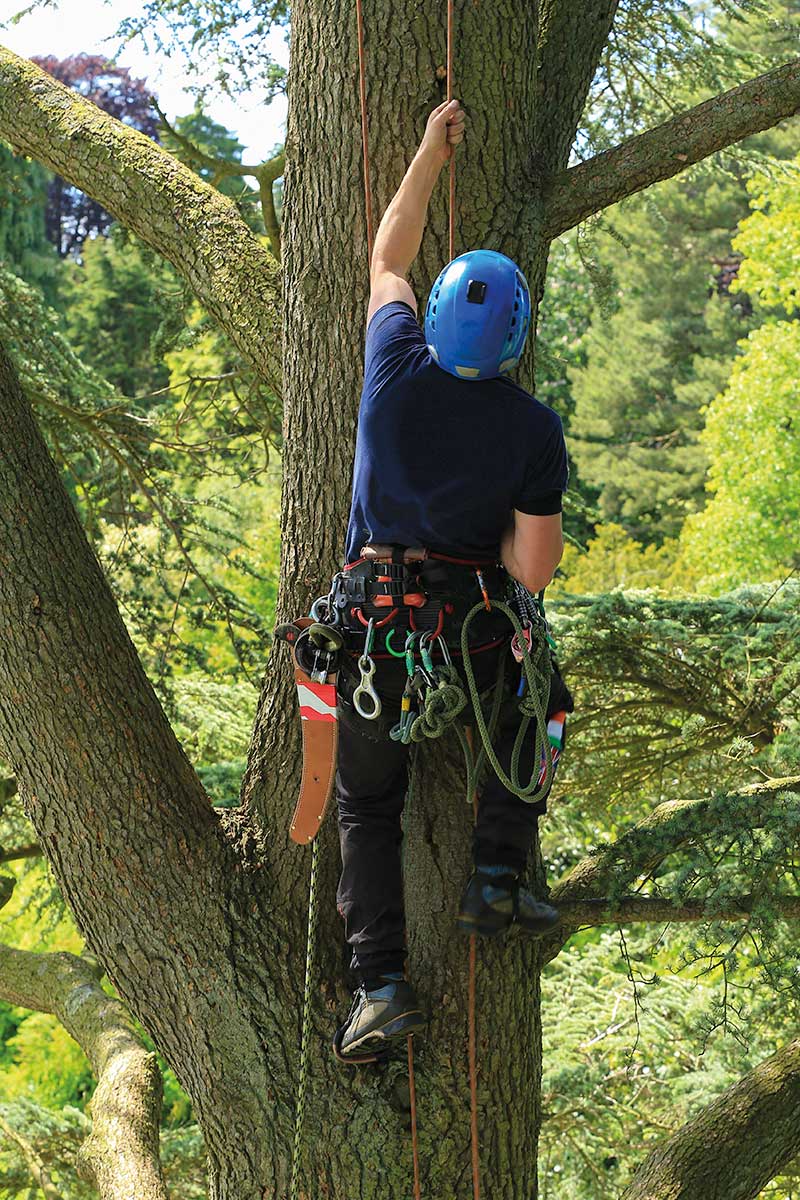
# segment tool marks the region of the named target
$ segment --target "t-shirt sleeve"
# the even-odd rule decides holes
[[[557,414],[551,412],[553,427],[543,445],[531,457],[525,469],[521,486],[513,501],[513,507],[520,512],[530,515],[556,515],[562,511],[562,499],[568,483],[568,459],[561,421]]]
[[[364,382],[369,391],[376,392],[394,376],[408,368],[412,356],[426,351],[425,339],[412,308],[405,301],[391,301],[380,308],[374,313],[369,323],[366,336]]]

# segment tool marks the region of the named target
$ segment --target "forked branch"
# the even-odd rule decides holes
[[[281,377],[280,274],[277,260],[264,249],[238,214],[233,203],[145,135],[108,115],[88,100],[72,92],[33,63],[0,46],[0,134],[17,150],[33,157],[93,198],[178,269],[205,307],[264,381],[277,389]]]

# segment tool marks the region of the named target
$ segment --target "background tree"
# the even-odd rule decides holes
[[[141,131],[150,137],[157,137],[158,120],[152,108],[152,99],[145,80],[131,78],[129,70],[115,65],[103,56],[82,54],[62,59],[51,56],[34,59],[42,69],[123,123]],[[62,257],[79,253],[88,237],[107,231],[113,220],[112,216],[81,190],[70,185],[56,173],[49,183],[46,222],[47,236]]]
[[[710,402],[702,440],[710,461],[708,484],[710,495],[705,509],[689,521],[681,534],[679,571],[688,569],[704,589],[722,590],[741,578],[770,580],[800,567],[796,532],[800,518],[800,431],[797,417],[798,395],[797,370],[800,360],[797,279],[791,265],[800,252],[797,220],[800,215],[800,177],[779,182],[753,181],[753,213],[743,224],[734,245],[745,257],[739,274],[744,284],[758,298],[764,313],[764,325],[750,333],[734,366],[727,389]]]
[[[241,809],[226,817],[215,812],[163,716],[5,359],[0,410],[0,541],[15,570],[0,577],[0,735],[42,842],[82,932],[189,1092],[207,1144],[212,1196],[285,1194],[294,1103],[296,999],[302,982],[301,954],[286,963],[284,946],[302,943],[305,860],[286,851],[284,826],[297,784],[296,734],[288,678],[272,673],[258,712]],[[800,98],[795,62],[570,169],[568,160],[589,87],[614,19],[614,4],[583,10],[557,3],[487,16],[469,7],[459,13],[459,89],[473,112],[473,137],[460,163],[459,242],[499,245],[522,261],[537,297],[541,295],[549,242],[578,220],[795,111]],[[283,612],[293,611],[324,588],[337,561],[347,502],[359,369],[352,334],[364,309],[365,281],[359,258],[358,129],[352,41],[341,38],[351,12],[333,5],[298,4],[293,11],[293,81],[287,146],[284,388]],[[104,116],[4,50],[0,55],[0,131],[92,195],[177,268],[269,388],[279,383],[276,265],[225,200],[145,138]],[[746,920],[762,909],[742,883],[764,886],[744,851],[722,879],[711,871],[695,900],[680,867],[662,888],[646,882],[675,849],[721,843],[711,862],[722,872],[732,835],[797,827],[789,782],[657,803],[655,756],[648,766],[651,812],[614,845],[579,862],[555,890],[564,912],[564,936],[579,925],[627,918]],[[435,1194],[456,1194],[466,1158],[466,1088],[462,1069],[463,947],[452,939],[448,881],[465,873],[469,829],[449,801],[453,765],[445,751],[422,759],[408,825],[411,962],[435,1008],[431,1036],[420,1057],[420,1089],[429,1123],[422,1135],[426,1180]],[[721,658],[710,681],[705,654],[720,630],[763,633],[763,597],[737,610],[689,605],[681,622],[652,604],[637,630],[608,605],[578,631],[583,644],[608,632],[608,679],[623,689],[632,671],[633,705],[648,711],[646,689],[656,686],[662,751],[684,740],[677,713],[703,718],[703,745],[723,759],[722,724],[745,740],[769,741],[792,694],[789,624],[764,656],[764,688],[745,703],[736,666]],[[527,1196],[536,1190],[533,1141],[540,1119],[539,976],[546,948],[515,941],[482,954],[482,1120],[496,1135],[483,1156],[484,1184],[492,1195]],[[311,1192],[366,1197],[409,1188],[402,1068],[345,1078],[323,1057],[317,1059],[310,1117],[318,1134],[303,1163]],[[374,146],[376,192],[385,205],[439,89],[442,24],[410,3],[373,14],[369,55],[374,121],[393,132]],[[757,1070],[699,1121],[704,1142],[684,1173],[689,1195],[711,1164],[726,1195],[753,1196],[795,1153],[792,1131],[765,1102]],[[345,1004],[334,914],[327,911],[314,1022],[320,1044],[328,1037],[332,1008]],[[717,1152],[734,1110],[769,1128],[756,1154],[741,1135],[738,1155]],[[446,254],[440,202],[414,280],[421,293]],[[770,1065],[790,1123],[795,1049],[790,1044]],[[683,1135],[644,1173],[652,1196],[664,1194]],[[797,912],[790,878],[772,872],[768,899],[776,918]],[[509,1026],[520,1030],[517,1055],[491,1054]],[[417,48],[413,79],[391,49],[398,41]],[[687,670],[687,629],[697,631],[697,661]],[[633,652],[645,628],[653,642],[646,657]],[[513,52],[521,37],[538,51],[525,60]],[[336,867],[328,856],[322,883],[330,889]],[[340,1136],[343,1111],[352,1122],[347,1139]]]

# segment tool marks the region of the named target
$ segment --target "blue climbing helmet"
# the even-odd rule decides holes
[[[433,358],[441,368],[462,379],[485,379],[495,377],[516,367],[522,352],[530,323],[530,294],[526,279],[515,263],[502,253],[481,249],[462,254],[445,266],[433,286],[428,300],[425,317],[425,338]]]

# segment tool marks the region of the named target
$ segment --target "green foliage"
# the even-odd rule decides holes
[[[94,1081],[88,1062],[80,1048],[63,1028],[55,1017],[41,1013],[31,1013],[20,1025],[16,1032],[7,1042],[7,1049],[12,1058],[12,1064],[4,1068],[3,1083],[5,1096],[11,1099],[25,1098],[45,1107],[58,1109],[66,1105],[85,1106],[94,1088]]]
[[[165,387],[169,379],[169,371],[157,355],[165,336],[174,335],[182,329],[185,289],[172,268],[137,242],[117,232],[116,236],[92,238],[84,244],[80,262],[66,266],[62,291],[67,335],[73,350],[83,361],[110,383],[113,391],[131,397],[147,397]]]
[[[717,592],[735,585],[737,580],[779,580],[799,566],[797,530],[800,519],[800,429],[798,419],[800,360],[800,329],[797,323],[797,263],[800,259],[800,177],[769,184],[762,179],[755,183],[754,214],[743,222],[735,247],[746,255],[741,275],[763,304],[770,307],[765,325],[750,334],[732,371],[727,389],[709,404],[702,441],[710,462],[707,486],[710,497],[705,509],[687,522],[682,533],[677,577],[693,581],[704,590]]]
[[[174,678],[161,686],[175,731],[192,760],[203,765],[216,766],[245,757],[255,713],[257,693],[248,682],[229,684],[216,681],[207,674],[196,674]]]
[[[784,174],[786,161],[797,149],[791,127],[767,131],[612,209],[579,232],[577,248],[594,295],[590,327],[572,350],[568,371],[574,398],[569,428],[574,487],[597,506],[600,522],[619,524],[641,542],[676,537],[686,517],[702,506],[707,456],[702,439],[704,409],[725,386],[740,340],[759,322],[746,291],[749,279],[737,280],[740,247],[731,245],[738,223],[747,213],[747,172],[753,161],[773,176]],[[709,5],[622,5],[595,81],[587,116],[588,144],[602,148],[792,56],[800,41],[800,15],[792,3],[755,2]]]
[[[43,289],[52,304],[56,291],[57,256],[46,237],[45,222],[48,174],[39,164],[16,156],[4,142],[0,142],[0,263]]]
[[[605,314],[597,313],[580,346],[584,360],[569,370],[574,396],[570,449],[581,481],[597,489],[600,520],[619,524],[641,541],[675,536],[687,514],[700,506],[706,463],[699,439],[703,407],[725,381],[737,341],[753,323],[748,300],[734,290],[725,266],[731,259],[730,236],[745,201],[744,187],[707,178],[701,182],[673,181],[659,189],[658,208],[643,196],[603,223],[596,235],[595,256],[612,270],[613,287]],[[619,226],[625,238],[613,236]]]
[[[170,384],[161,394],[124,401],[106,380],[77,356],[64,336],[57,315],[45,306],[36,290],[0,267],[0,333],[15,362],[27,395],[42,418],[47,438],[109,573],[147,662],[158,674],[181,665],[209,664],[255,677],[264,657],[277,582],[278,529],[262,522],[277,505],[277,489],[258,484],[278,429],[277,403],[244,372],[222,338],[200,318],[168,362]],[[189,345],[198,344],[197,376],[190,374]],[[101,249],[98,262],[110,261]],[[103,305],[96,310],[102,324]],[[112,337],[110,355],[117,353]]]
[[[0,1118],[28,1143],[47,1169],[64,1200],[96,1200],[97,1191],[82,1175],[79,1149],[91,1129],[91,1122],[81,1110],[69,1105],[55,1111],[29,1100],[0,1103]],[[197,1125],[190,1124],[161,1131],[161,1160],[167,1189],[173,1200],[202,1200],[206,1197],[204,1149],[202,1137]],[[32,1183],[25,1159],[20,1149],[0,1132],[0,1200],[11,1200],[40,1194]]]
[[[659,547],[653,545],[645,546],[629,536],[620,525],[609,523],[595,528],[593,537],[584,552],[576,545],[567,545],[556,579],[547,594],[555,598],[564,593],[578,594],[603,593],[621,589],[657,589],[663,586],[668,576],[676,554],[674,543],[666,543]]]
[[[575,686],[577,713],[570,723],[570,746],[560,783],[561,805],[554,806],[555,831],[591,842],[593,826],[609,832],[648,811],[661,800],[705,795],[716,789],[735,788],[757,767],[769,772],[773,745],[783,727],[796,729],[800,718],[800,585],[788,583],[779,593],[768,587],[746,588],[716,601],[656,597],[652,592],[618,593],[590,598],[560,597],[551,611],[566,676]]]
[[[761,989],[755,949],[745,940],[741,947],[738,976],[725,978],[722,967],[709,973],[702,964],[680,966],[684,933],[674,929],[606,931],[587,941],[579,935],[548,968],[543,978],[544,1118],[540,1148],[540,1200],[601,1200],[620,1195],[636,1167],[657,1144],[793,1036],[791,1004],[776,1012],[773,993]],[[794,1194],[789,1180],[776,1180],[768,1195],[787,1200]],[[718,1023],[709,1030],[709,1017],[716,1012]]]
[[[54,1183],[66,1200],[94,1200],[97,1192],[82,1178],[79,1168],[79,1154],[80,1146],[90,1129],[90,1122],[80,1110],[67,1106],[57,1113],[30,1100],[18,1099],[11,1103],[0,1103],[0,1118],[28,1143],[47,1169]],[[20,1148],[0,1132],[0,1200],[10,1200],[42,1194],[32,1184],[25,1158]]]
[[[766,325],[749,336],[745,355],[735,368],[727,390],[710,405],[703,439],[711,458],[708,485],[711,497],[705,509],[687,522],[682,537],[681,564],[705,591],[720,591],[742,579],[779,580],[799,564],[797,530],[800,523],[800,428],[798,424],[798,372],[800,368],[800,330],[795,323],[782,322]]]
[[[289,17],[288,0],[231,0],[223,6],[208,0],[146,0],[136,15],[122,20],[117,35],[126,42],[139,37],[147,48],[152,47],[166,54],[181,54],[189,85],[197,75],[213,70],[215,87],[224,94],[236,95],[251,88],[257,89],[267,103],[285,88],[286,72],[273,58],[266,44],[270,31],[287,26]],[[192,89],[202,95],[209,89],[195,85]]]

